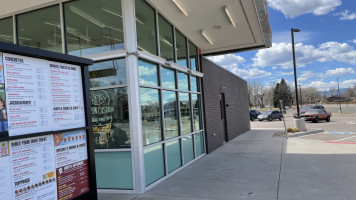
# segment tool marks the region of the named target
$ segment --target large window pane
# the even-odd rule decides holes
[[[162,91],[163,98],[164,112],[165,133],[166,139],[179,136],[178,135],[178,126],[177,103],[177,99],[176,92],[170,91]]]
[[[184,160],[184,164],[188,163],[189,162],[194,159],[193,143],[192,136],[187,136],[189,137],[185,137],[181,140],[183,140],[183,150]]]
[[[181,151],[179,139],[175,141],[169,142],[166,144],[167,154],[167,162],[168,174],[181,166],[182,166],[181,159]]]
[[[161,124],[159,96],[159,92],[157,89],[141,88],[140,89],[140,99],[141,103],[142,119],[142,123],[143,141],[144,145],[147,145],[153,143],[158,142],[162,140],[161,128]]]
[[[144,51],[157,55],[157,42],[156,35],[155,10],[150,6],[143,0],[136,0],[135,3],[136,19],[137,41],[138,49]]]
[[[194,131],[197,130],[201,130],[201,116],[200,111],[201,113],[200,104],[200,95],[194,94],[192,94],[192,98],[193,112],[193,125]]]
[[[109,149],[126,148],[130,148],[130,139],[129,118],[128,99],[127,92],[127,88],[115,88],[117,89],[97,90],[91,91],[92,113],[92,117],[94,138],[95,148],[100,149]]]
[[[178,72],[178,89],[181,90],[188,91],[188,75],[184,73]]]
[[[160,48],[160,56],[170,62],[174,62],[174,50],[173,43],[174,45],[173,38],[173,26],[166,20],[160,15],[158,17],[159,28]]]
[[[203,132],[201,132],[194,135],[195,146],[196,154],[197,157],[202,154],[205,153],[204,145],[204,141]]]
[[[161,83],[162,87],[174,89],[176,88],[175,79],[175,71],[162,67],[161,70]]]
[[[185,134],[192,132],[191,123],[191,112],[189,94],[187,93],[179,93],[180,103],[181,121],[181,133],[182,135]]]
[[[117,59],[113,60],[95,63],[94,65],[90,66],[89,65],[90,81],[90,88],[99,87],[114,85],[118,85],[127,84],[126,71],[126,64],[125,59]]]
[[[190,66],[191,70],[199,71],[198,68],[198,52],[197,48],[193,43],[189,42],[189,54]]]
[[[176,39],[177,57],[177,64],[181,65],[182,66],[187,67],[187,42],[185,37],[178,31],[176,31]]]
[[[191,86],[191,91],[196,92],[200,91],[199,90],[199,78],[192,76],[191,77],[191,84],[190,82]]]
[[[124,49],[123,23],[122,16],[121,0],[78,0],[67,3],[66,2],[64,7],[65,11],[66,37],[68,54],[79,56],[87,55]]]
[[[158,145],[151,148],[145,149],[144,152],[145,175],[146,182],[146,186],[149,185],[159,179],[165,175],[164,162],[164,155],[162,145]]]
[[[133,182],[132,165],[131,152],[95,152],[95,156],[97,187],[99,189],[133,189]]]
[[[2,42],[13,43],[13,18],[11,17],[3,19],[0,20],[0,41]]]
[[[145,85],[149,85],[158,86],[158,80],[157,65],[147,62],[141,60],[140,59],[138,63],[139,79],[139,83]]]
[[[23,14],[17,16],[18,44],[23,46],[27,46],[40,49],[56,52],[62,52],[61,28],[60,27],[60,18],[59,5],[50,7]]]

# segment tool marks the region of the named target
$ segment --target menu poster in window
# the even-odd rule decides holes
[[[57,200],[57,187],[54,145],[53,135],[48,135],[46,136],[35,137],[10,141],[10,157],[11,163],[12,187],[13,189],[12,194],[13,200]]]
[[[52,110],[49,83],[49,70],[47,66],[47,61],[39,59],[4,53],[3,55],[5,78],[6,102],[8,114],[8,120],[9,136],[14,136],[39,132],[50,131],[52,126]]]
[[[82,83],[81,74],[81,70],[80,66],[73,65],[55,62],[49,62],[50,72],[50,82],[52,99],[53,113],[54,120],[53,121],[53,130],[70,129],[70,128],[85,127],[85,121],[84,104]]]
[[[56,158],[56,170],[57,174],[58,196],[59,199],[64,200],[71,199],[87,192],[90,190],[89,180],[88,161],[86,135],[86,131],[74,131],[72,132],[62,133],[54,135]]]
[[[8,131],[8,122],[7,117],[6,102],[5,90],[4,77],[4,68],[2,58],[2,54],[0,51],[0,133],[3,132]]]
[[[0,142],[0,195],[1,199],[8,200],[12,198],[11,181],[11,174],[9,173],[10,169],[10,156],[8,142]]]

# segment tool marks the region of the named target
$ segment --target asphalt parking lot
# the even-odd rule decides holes
[[[352,131],[356,132],[356,108],[353,104],[351,105],[342,105],[342,109],[343,113],[339,114],[339,109],[337,105],[325,105],[326,110],[332,113],[331,121],[327,122],[324,120],[317,122],[319,123],[314,123],[310,121],[306,121],[306,126],[307,130],[319,129],[323,129],[325,131],[330,131],[347,132]],[[259,121],[257,120],[251,121],[251,129],[261,129],[265,128],[269,129],[273,128],[274,129],[284,128],[284,124],[283,121],[278,121],[280,120],[276,119],[272,121]],[[294,127],[294,120],[293,116],[294,110],[288,110],[285,115],[285,119],[287,128]]]

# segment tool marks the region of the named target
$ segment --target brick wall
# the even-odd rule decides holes
[[[204,106],[204,116],[207,152],[209,153],[222,146],[225,140],[220,113],[220,92],[225,93],[225,104],[227,105],[226,110],[227,132],[229,141],[239,135],[251,129],[250,128],[248,98],[247,82],[244,80],[222,68],[202,56],[201,61],[202,71],[204,74],[202,81],[203,98]],[[221,88],[225,86],[225,90]]]

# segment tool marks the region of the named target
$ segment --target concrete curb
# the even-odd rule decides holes
[[[304,132],[300,132],[296,134],[290,135],[288,135],[289,138],[293,138],[307,135],[315,134],[320,133],[325,131],[322,129],[315,129],[310,131]]]

